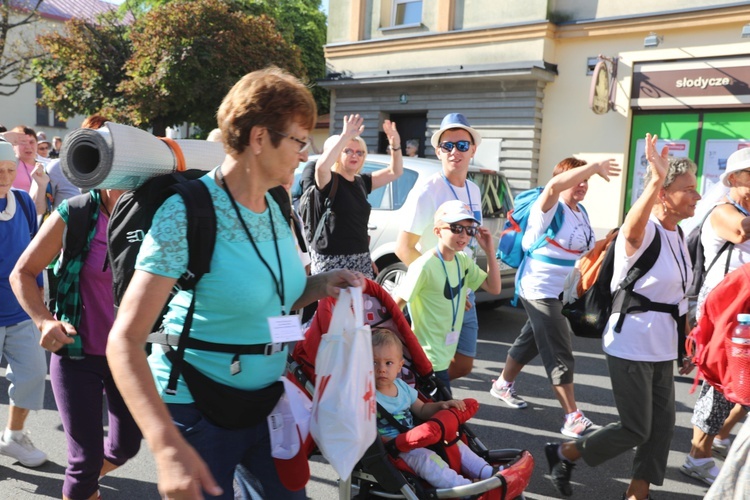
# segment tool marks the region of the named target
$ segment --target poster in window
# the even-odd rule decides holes
[[[746,140],[725,140],[707,140],[705,143],[705,153],[702,168],[702,179],[700,191],[704,195],[713,185],[720,182],[719,177],[725,171],[728,157],[736,151],[750,146],[750,141]]]

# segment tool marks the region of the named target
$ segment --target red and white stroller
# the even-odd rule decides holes
[[[414,474],[403,461],[390,455],[380,437],[375,441],[352,473],[351,483],[342,481],[339,490],[341,499],[350,499],[352,489],[358,491],[357,498],[379,497],[384,498],[475,498],[485,500],[523,498],[523,491],[528,486],[534,467],[534,459],[528,451],[515,449],[488,450],[466,425],[450,415],[436,424],[444,430],[440,442],[447,442],[443,455],[450,466],[460,473],[460,457],[455,443],[457,434],[476,453],[491,465],[504,467],[499,473],[487,479],[463,486],[439,489],[433,488]],[[402,378],[416,389],[423,400],[432,400],[439,391],[447,391],[434,375],[432,367],[404,315],[386,291],[373,281],[367,280],[363,291],[366,323],[373,327],[384,327],[396,332],[403,342],[405,363]],[[314,388],[316,355],[322,335],[327,332],[335,300],[328,298],[321,301],[303,340],[297,343],[290,359],[290,376],[312,396]],[[474,401],[472,415],[478,406]]]

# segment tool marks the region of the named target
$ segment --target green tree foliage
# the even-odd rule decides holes
[[[0,0],[0,96],[6,96],[13,95],[24,84],[30,81],[34,78],[28,70],[31,62],[37,55],[33,42],[24,38],[24,28],[38,21],[37,11],[43,0],[28,0],[22,4],[8,0]]]
[[[178,0],[165,5],[153,7],[136,17],[131,25],[121,25],[127,47],[115,48],[115,42],[109,45],[126,56],[118,60],[100,44],[79,43],[81,32],[69,31],[59,37],[47,36],[39,38],[48,54],[37,63],[38,77],[44,88],[44,102],[62,115],[69,116],[75,113],[90,114],[89,98],[99,99],[100,107],[122,122],[152,128],[155,134],[162,135],[167,126],[184,122],[195,123],[206,131],[216,127],[215,113],[224,95],[239,78],[248,72],[274,64],[304,79],[307,75],[301,61],[299,49],[287,42],[279,33],[273,20],[265,16],[251,16],[220,0]],[[109,29],[106,24],[88,24],[80,22],[89,31],[98,32]],[[93,89],[85,80],[101,75]],[[57,85],[65,85],[66,96],[56,91]]]
[[[329,109],[329,91],[318,86],[315,81],[326,76],[326,68],[323,48],[326,42],[326,15],[320,10],[321,0],[225,0],[226,3],[251,15],[257,16],[265,15],[275,20],[279,31],[288,43],[292,43],[300,48],[302,61],[307,73],[320,113],[327,113]],[[179,0],[127,0],[121,7],[122,12],[128,12],[137,17],[151,10]]]
[[[131,32],[133,54],[126,64],[128,77],[120,87],[135,106],[132,114],[157,126],[160,119],[170,119],[164,126],[185,121],[195,123],[206,131],[216,126],[215,113],[222,99],[232,85],[246,73],[274,64],[304,78],[306,73],[300,59],[299,50],[286,42],[277,30],[273,20],[265,16],[251,16],[239,11],[232,11],[227,3],[216,0],[201,0],[192,2],[174,2],[166,6],[153,9],[137,20]]]
[[[286,40],[298,46],[301,51],[302,61],[306,68],[311,83],[326,76],[326,68],[323,48],[326,42],[326,15],[320,10],[321,0],[235,0],[239,7],[251,14],[264,14],[276,19],[280,31]],[[329,91],[314,83],[312,90],[319,108],[319,113],[323,114],[329,112]]]
[[[129,37],[129,27],[121,22],[117,15],[110,14],[100,18],[98,25],[75,19],[67,22],[63,33],[51,33],[38,37],[38,43],[44,48],[46,55],[34,60],[34,70],[38,81],[42,87],[42,101],[60,116],[67,119],[77,114],[89,115],[100,113],[124,123],[133,123],[127,111],[128,98],[118,88],[126,77],[125,64],[132,54],[132,48]]]

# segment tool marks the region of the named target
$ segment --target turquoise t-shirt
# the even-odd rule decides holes
[[[196,290],[196,304],[190,336],[196,339],[218,343],[251,344],[268,343],[272,341],[267,318],[281,314],[282,305],[274,280],[254,249],[240,223],[227,194],[215,183],[215,169],[201,179],[209,188],[217,216],[217,239],[209,272],[199,281]],[[282,263],[286,314],[303,291],[306,283],[305,272],[297,252],[290,226],[271,196],[267,194],[266,199],[271,211],[277,239],[274,244],[268,209],[259,214],[239,205],[240,212],[260,252],[278,280],[280,275],[278,262]],[[177,278],[186,271],[188,259],[186,211],[182,198],[176,195],[169,198],[155,214],[152,226],[143,243],[135,265],[135,269],[166,277]],[[186,349],[185,360],[199,370],[221,383],[245,390],[256,390],[267,386],[279,378],[285,369],[287,350],[270,355],[244,355],[240,357],[241,371],[233,376],[230,371],[233,354]],[[156,345],[148,359],[157,387],[166,403],[189,403],[194,401],[181,377],[176,395],[165,394],[171,365],[161,349]],[[191,300],[191,292],[179,292],[171,301],[163,323],[168,334],[179,335]]]
[[[457,348],[457,336],[451,344],[446,345],[448,334],[452,331],[460,331],[463,320],[466,298],[469,289],[477,290],[486,279],[487,273],[481,269],[463,252],[456,253],[453,260],[445,262],[445,269],[434,251],[428,251],[410,265],[404,279],[394,294],[407,302],[412,320],[413,330],[435,371],[440,371],[448,368]],[[460,265],[461,275],[461,285],[459,294],[459,272],[456,265]],[[454,321],[453,313],[457,309]]]
[[[416,401],[418,394],[416,390],[408,385],[402,380],[397,378],[394,382],[398,390],[396,397],[387,396],[376,390],[376,401],[389,413],[393,416],[395,420],[405,427],[410,429],[414,427],[414,423],[413,416],[410,409],[412,404]],[[377,423],[378,434],[385,438],[392,439],[402,433],[388,421],[388,419],[381,417]]]

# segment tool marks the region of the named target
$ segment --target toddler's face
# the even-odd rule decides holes
[[[376,346],[373,348],[374,360],[374,369],[376,384],[376,388],[386,387],[390,387],[398,376],[404,363],[402,352],[397,346],[390,344]]]

